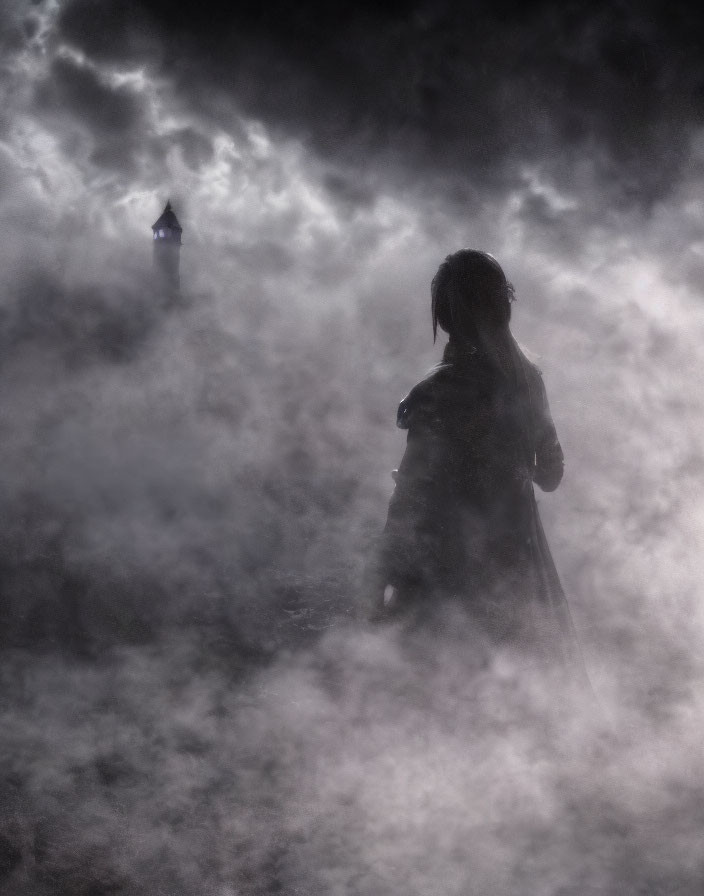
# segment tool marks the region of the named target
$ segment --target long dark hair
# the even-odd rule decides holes
[[[448,256],[440,266],[431,284],[431,307],[434,342],[436,338],[438,326],[450,335],[451,340],[462,341],[475,339],[477,335],[477,325],[479,321],[492,323],[498,326],[508,325],[511,314],[511,304],[514,299],[514,288],[508,281],[499,263],[489,253],[471,249],[462,249]]]

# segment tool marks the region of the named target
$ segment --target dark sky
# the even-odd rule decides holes
[[[5,593],[2,670],[25,669],[0,745],[22,783],[15,816],[0,825],[0,874],[17,843],[44,842],[45,878],[16,877],[16,893],[80,892],[91,863],[125,892],[243,894],[514,894],[522,874],[549,896],[701,892],[702,588],[704,261],[704,13],[682,2],[369,4],[52,2],[6,2],[0,12],[0,495],[0,555]],[[393,427],[397,402],[439,357],[430,329],[429,282],[446,253],[467,245],[492,251],[516,287],[513,331],[542,369],[567,461],[564,485],[539,504],[598,694],[612,725],[610,742],[583,707],[550,740],[541,721],[556,682],[516,681],[507,657],[475,679],[462,626],[418,644],[322,622],[330,607],[343,618],[372,537],[382,523],[404,437]],[[169,197],[183,226],[182,306],[168,309],[151,278],[151,227]],[[30,664],[10,652],[29,642],[39,651]],[[297,625],[304,633],[296,650],[284,641]],[[74,815],[65,834],[60,809],[67,800]]]
[[[47,109],[59,105],[75,115],[95,137],[97,157],[106,165],[125,165],[127,157],[104,152],[118,130],[125,139],[137,129],[146,137],[143,105],[128,90],[101,91],[100,72],[117,67],[139,69],[168,82],[183,112],[192,115],[201,128],[232,127],[234,117],[255,118],[280,138],[293,137],[323,161],[339,167],[355,183],[379,176],[382,187],[439,176],[450,180],[462,196],[477,190],[516,187],[526,164],[546,167],[559,186],[569,187],[574,164],[587,152],[612,205],[646,205],[665,195],[680,175],[702,112],[704,77],[701,59],[702,14],[686,3],[552,3],[392,4],[382,12],[375,4],[241,4],[235,13],[220,4],[202,4],[175,14],[172,4],[99,3],[81,2],[63,5],[57,21],[57,40],[82,58],[52,62],[54,90],[38,90],[37,99]],[[208,146],[195,135],[185,137],[184,154],[192,161],[205,161]]]

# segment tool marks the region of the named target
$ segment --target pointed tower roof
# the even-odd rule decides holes
[[[182,232],[182,228],[177,219],[169,199],[161,215],[152,226],[153,231],[167,227],[175,231]]]

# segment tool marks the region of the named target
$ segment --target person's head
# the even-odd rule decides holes
[[[471,249],[462,249],[448,256],[440,266],[431,284],[433,336],[435,341],[438,326],[449,334],[451,339],[460,341],[476,339],[482,331],[505,328],[509,324],[514,291],[498,262],[489,253]]]

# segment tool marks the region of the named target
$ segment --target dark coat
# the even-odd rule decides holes
[[[460,600],[491,640],[529,640],[545,652],[561,656],[577,650],[567,605],[538,514],[532,483],[549,492],[558,487],[563,474],[563,455],[551,417],[541,373],[512,342],[512,373],[503,372],[476,348],[459,352],[449,343],[442,361],[399,405],[397,425],[408,430],[407,448],[395,477],[396,482],[379,551],[376,572],[377,612],[384,614],[384,585],[393,585],[396,591],[393,609],[398,610],[448,597]]]

